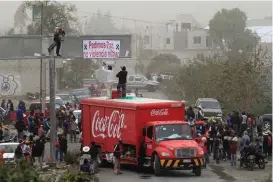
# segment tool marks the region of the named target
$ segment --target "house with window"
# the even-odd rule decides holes
[[[203,54],[208,55],[210,54],[211,42],[209,37],[207,31],[203,29],[203,27],[192,15],[188,14],[180,14],[176,16],[175,20],[170,20],[164,23],[160,24],[155,24],[151,26],[145,26],[141,32],[142,36],[141,45],[142,51],[148,50],[151,51],[156,51],[158,54],[163,53],[170,53],[175,55],[182,60],[182,62],[186,61],[191,58],[196,56],[199,52]]]
[[[150,26],[146,26],[143,32],[143,39],[144,49],[171,50],[175,51],[196,50],[208,50],[209,46],[209,40],[207,36],[207,33],[202,27],[195,19],[192,15],[188,14],[178,14],[175,20],[170,20],[164,24]]]

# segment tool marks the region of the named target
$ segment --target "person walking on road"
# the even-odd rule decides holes
[[[67,140],[67,136],[66,138],[65,134],[63,134],[59,142],[60,144],[60,162],[62,162],[64,157],[67,153],[67,147],[68,149]]]
[[[238,142],[238,138],[236,137],[236,133],[232,133],[232,136],[230,140],[230,149],[231,161],[231,165],[232,167],[236,167],[236,159],[237,161],[236,157]]]
[[[242,120],[240,130],[240,135],[241,137],[243,133],[247,128],[247,120],[248,118],[245,112],[242,112]]]
[[[122,143],[120,139],[118,142],[114,147],[114,171],[116,175],[121,174],[120,169],[120,159],[122,156]]]
[[[15,127],[18,133],[18,139],[23,139],[24,133],[25,128],[26,130],[25,122],[24,124],[23,120],[18,120],[15,125]]]
[[[17,168],[19,166],[20,162],[23,157],[22,144],[18,144],[15,150],[14,156],[16,165]]]
[[[93,172],[96,173],[98,172],[98,157],[99,151],[97,146],[94,141],[93,143],[92,141],[90,148],[91,162],[93,166]]]
[[[76,118],[71,110],[69,113],[70,127],[70,131],[69,129],[70,133],[70,141],[72,144],[73,140],[75,144],[77,141],[76,142],[77,138],[76,135],[77,127]]]
[[[42,168],[43,164],[43,152],[45,148],[45,144],[43,140],[41,139],[43,138],[38,138],[40,139],[37,139],[33,147],[33,151],[32,155],[33,157],[37,157],[37,158],[40,168]]]

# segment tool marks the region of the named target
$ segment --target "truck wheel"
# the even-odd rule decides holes
[[[194,172],[195,176],[201,176],[201,167],[196,167],[193,172]]]
[[[155,176],[160,176],[161,172],[160,160],[159,159],[158,155],[155,155],[154,158],[153,164],[153,168]]]

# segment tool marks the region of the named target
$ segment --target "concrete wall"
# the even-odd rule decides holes
[[[3,89],[0,86],[0,95],[3,96],[17,96],[24,95],[28,92],[34,93],[36,92],[40,92],[40,59],[35,59],[37,60],[1,60],[0,63],[0,82],[1,86],[3,86],[3,80],[8,77],[9,77],[9,83],[10,87],[7,91],[7,89]],[[56,68],[62,68],[63,66],[63,60],[59,59],[56,59]],[[49,81],[48,64],[47,65],[47,73],[46,78],[47,92],[48,94],[49,86]],[[58,89],[57,80],[58,74],[56,74],[56,85]],[[47,62],[48,63],[48,60],[46,60]],[[11,79],[14,78],[14,80]]]

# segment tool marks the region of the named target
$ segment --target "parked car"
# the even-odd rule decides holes
[[[55,103],[56,103],[63,106],[65,105],[64,101],[60,98],[62,97],[56,96],[55,97]],[[48,95],[46,98],[46,102],[50,102],[50,98]]]
[[[263,128],[265,129],[272,128],[272,114],[265,114],[262,116],[263,120]]]
[[[223,114],[221,107],[217,99],[211,98],[198,98],[196,102],[196,107],[198,110],[197,112],[202,114],[204,119],[207,119],[211,117],[222,118],[222,114]]]
[[[140,90],[147,90],[149,92],[155,92],[159,87],[159,82],[157,81],[148,80],[145,76],[141,75],[128,75],[127,78],[127,89],[130,89],[135,90],[137,87]]]
[[[15,158],[14,154],[16,149],[19,144],[20,143],[0,143],[0,152],[3,148],[4,149],[4,153],[3,156],[5,163],[13,163],[11,164],[15,163]]]
[[[91,94],[89,90],[90,89],[84,88],[80,89],[77,89],[73,90],[72,94],[70,95],[72,95],[74,100],[75,100],[77,104],[79,104],[81,99],[86,98],[92,97],[91,96]]]
[[[41,110],[41,105],[40,101],[36,101],[35,103],[35,101],[31,103],[29,107],[29,111],[34,110],[34,111],[39,110]],[[50,108],[50,104],[47,100],[46,103],[46,110],[50,111],[49,110]],[[60,109],[62,105],[61,105],[57,103],[55,103],[55,109]]]
[[[83,88],[88,88],[93,84],[95,86],[97,86],[97,80],[93,78],[85,78],[87,79],[83,79],[82,89]]]
[[[59,97],[63,100],[64,104],[69,103],[70,104],[74,104],[74,102],[70,95],[68,94],[62,93],[64,94],[60,93],[61,94],[57,94],[55,95]]]

